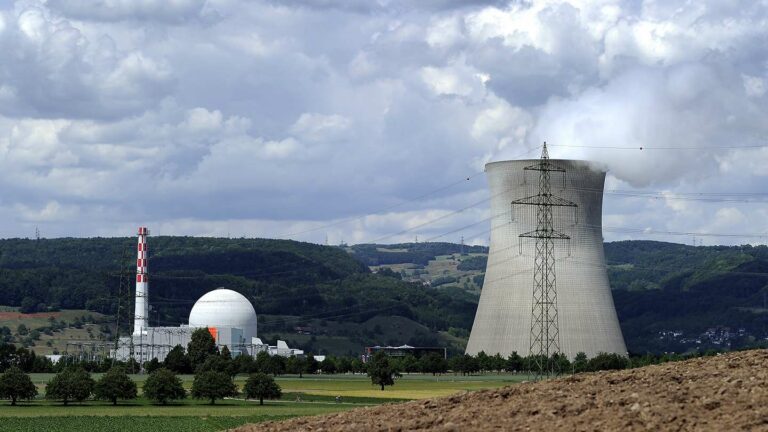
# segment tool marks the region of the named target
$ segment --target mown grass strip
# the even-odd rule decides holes
[[[0,422],[0,431],[33,432],[43,431],[54,432],[88,431],[143,432],[171,432],[175,431],[196,432],[206,432],[219,431],[231,428],[247,423],[257,423],[272,420],[282,420],[293,416],[253,415],[251,416],[205,416],[201,417],[185,416],[134,416],[114,417],[80,416],[43,417],[37,418],[28,417],[4,418]]]

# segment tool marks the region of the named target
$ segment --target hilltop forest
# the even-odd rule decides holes
[[[470,331],[485,267],[487,248],[446,243],[416,243],[336,247],[282,240],[175,237],[152,237],[150,245],[150,301],[154,308],[151,324],[174,325],[185,323],[194,301],[208,291],[221,286],[241,292],[252,301],[260,318],[260,334],[268,340],[280,337],[303,348],[340,354],[358,353],[363,345],[378,344],[446,345],[459,352]],[[768,247],[694,247],[678,244],[644,241],[625,241],[605,244],[606,259],[616,307],[629,350],[633,353],[737,348],[759,344],[768,336],[768,310],[765,306],[768,280]],[[120,330],[128,331],[135,266],[135,238],[62,239],[0,239],[0,305],[20,308],[25,313],[72,309],[86,309],[115,318],[120,310]]]
[[[194,302],[206,292],[223,286],[242,293],[252,301],[260,317],[260,334],[292,334],[296,326],[327,326],[329,321],[360,325],[380,316],[396,316],[411,328],[402,343],[438,344],[437,333],[452,328],[470,328],[477,298],[459,289],[426,290],[421,286],[371,272],[368,267],[341,248],[283,240],[174,237],[153,237],[150,241],[150,303],[154,309],[149,318],[153,325],[176,325],[185,323]],[[116,317],[120,304],[122,332],[129,330],[133,283],[135,272],[135,238],[104,238],[82,239],[65,238],[33,240],[20,239],[0,240],[0,305],[20,307],[26,313],[67,309],[85,309]],[[342,353],[355,352],[364,345],[377,343],[377,323],[366,329],[347,324],[337,331],[356,338],[355,349],[346,344]],[[301,346],[311,345],[314,341],[296,341]]]

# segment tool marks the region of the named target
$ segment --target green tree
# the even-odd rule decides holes
[[[480,371],[489,371],[493,367],[491,359],[484,351],[480,351],[476,356],[476,358]]]
[[[285,371],[285,357],[277,355],[271,355],[268,359],[266,363],[266,368],[263,372],[269,373],[275,376],[282,375]]]
[[[430,353],[429,355],[423,356],[419,359],[419,363],[421,371],[425,373],[432,373],[433,376],[437,374],[442,374],[446,372],[448,368],[448,364],[444,357],[436,353]]]
[[[499,373],[506,368],[506,364],[507,364],[506,360],[499,354],[501,353],[496,353],[495,355],[491,357],[492,370],[497,371],[495,372]]]
[[[11,405],[16,405],[17,399],[24,399],[29,400],[35,397],[38,393],[36,388],[29,376],[16,366],[12,366],[5,371],[0,378],[0,398],[6,398],[11,400]]]
[[[195,399],[209,399],[212,406],[216,401],[214,400],[237,395],[237,388],[228,373],[214,370],[207,370],[196,374],[193,382],[191,394]]]
[[[207,328],[201,328],[196,330],[192,333],[190,341],[187,348],[188,357],[192,368],[194,370],[206,360],[208,356],[219,354],[213,337]]]
[[[369,361],[367,374],[370,378],[373,385],[380,385],[382,392],[385,387],[394,385],[394,378],[401,376],[392,366],[388,357],[383,351],[377,351]]]
[[[259,404],[263,405],[263,399],[279,399],[282,395],[282,391],[280,387],[273,378],[266,374],[262,373],[257,373],[250,375],[244,386],[244,391],[246,399],[259,399]]]
[[[420,361],[410,354],[408,354],[400,358],[400,370],[404,372],[410,373],[419,372],[421,368]]]
[[[220,352],[220,356],[225,360],[232,360],[232,357],[231,352],[227,346],[225,345],[221,348]]]
[[[270,355],[265,351],[260,351],[256,356],[254,361],[255,365],[255,370],[259,372],[267,373],[269,367]]]
[[[565,373],[571,370],[571,364],[566,355],[561,353],[553,353],[550,359],[550,362],[555,371],[559,373]]]
[[[164,361],[164,366],[168,369],[176,373],[183,374],[192,372],[189,361],[184,349],[181,345],[177,345],[169,351]]]
[[[509,372],[517,372],[523,370],[523,358],[515,351],[509,355],[506,361],[505,369]]]
[[[303,377],[304,367],[304,359],[291,355],[286,361],[286,373],[293,374],[298,374],[301,379]]]
[[[27,314],[33,313],[38,311],[38,303],[36,299],[31,297],[24,297],[21,302],[20,312]]]
[[[336,368],[337,373],[345,373],[350,372],[352,368],[351,359],[345,356],[343,357],[339,357],[335,358]]]
[[[234,370],[238,373],[252,373],[255,369],[255,363],[253,357],[249,355],[240,355],[235,357],[232,361],[232,365]]]
[[[196,373],[208,371],[212,371],[223,372],[230,376],[234,377],[238,371],[235,364],[232,360],[228,360],[222,356],[209,356],[202,365],[198,366]]]
[[[352,373],[364,373],[366,369],[365,368],[365,364],[358,358],[356,357],[351,360],[350,367]]]
[[[160,361],[156,358],[152,358],[151,360],[144,363],[144,370],[148,373],[150,373],[164,366],[159,362]]]
[[[312,354],[308,354],[305,356],[304,367],[304,373],[309,374],[315,374],[319,368],[319,364]]]
[[[600,353],[588,361],[587,366],[587,371],[612,370],[626,369],[629,364],[628,358],[615,353]]]
[[[321,363],[320,361],[320,370],[321,370],[323,374],[335,374],[336,372],[336,364],[334,360],[330,357],[326,357]]]
[[[46,386],[46,399],[58,400],[62,400],[65,406],[72,400],[80,402],[88,398],[92,393],[94,386],[94,382],[89,373],[78,367],[76,368],[68,368],[57,374],[51,379]]]
[[[172,400],[185,399],[186,393],[182,385],[182,381],[171,371],[165,368],[161,368],[151,373],[147,379],[143,387],[143,392],[144,396],[160,404],[165,405]]]
[[[127,374],[122,366],[115,366],[108,370],[95,384],[94,392],[96,399],[112,401],[113,405],[117,405],[118,399],[128,400],[137,398],[137,385]]]
[[[586,354],[583,352],[579,352],[575,357],[572,363],[572,369],[574,373],[578,373],[583,372],[587,370],[588,359]]]
[[[451,359],[449,364],[451,369],[455,374],[459,372],[463,375],[470,374],[479,370],[478,362],[476,358],[468,354],[464,354],[462,355],[456,356]]]

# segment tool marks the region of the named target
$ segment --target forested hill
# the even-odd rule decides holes
[[[764,343],[768,332],[768,248],[764,246],[720,246],[702,247],[651,241],[621,241],[604,244],[607,269],[620,322],[629,350],[635,352],[687,351],[693,349],[728,349]],[[487,248],[443,243],[409,243],[394,245],[354,245],[349,250],[362,261],[380,270],[385,268],[405,280],[419,280],[439,289],[452,289],[460,287],[469,292],[479,293],[484,275]]]
[[[476,298],[459,290],[427,290],[397,279],[374,274],[363,264],[341,248],[283,240],[174,237],[151,237],[150,242],[150,303],[155,309],[150,318],[152,324],[175,325],[185,323],[194,301],[208,291],[222,286],[242,293],[251,300],[260,316],[275,315],[308,318],[291,321],[268,322],[260,329],[291,333],[296,325],[306,324],[311,320],[336,320],[349,323],[361,323],[378,316],[401,316],[421,323],[420,337],[435,344],[434,332],[455,327],[468,328],[473,320]],[[135,273],[136,238],[103,238],[81,239],[64,238],[34,240],[18,239],[0,240],[0,306],[21,306],[24,312],[83,308],[114,316],[118,308],[121,268],[127,290],[123,290],[123,310],[127,314],[134,302],[130,296]],[[377,342],[373,336],[358,344]],[[121,318],[122,323],[128,323],[127,315]]]
[[[613,290],[613,295],[623,332],[629,349],[636,352],[685,351],[695,349],[724,349],[765,344],[768,333],[768,247],[736,246],[695,247],[678,244],[644,241],[626,241],[605,244],[605,250],[609,276]]]
[[[260,316],[260,333],[271,339],[279,335],[301,346],[328,347],[328,351],[343,354],[356,353],[365,344],[442,344],[459,350],[469,334],[483,280],[487,248],[446,243],[408,243],[393,245],[357,245],[344,248],[281,240],[172,237],[150,238],[150,301],[154,308],[151,324],[176,325],[184,323],[195,300],[211,289],[223,286],[241,292],[251,300]],[[607,268],[622,329],[630,352],[684,351],[693,349],[732,348],[761,343],[768,335],[768,247],[699,247],[648,241],[626,241],[605,244]],[[20,307],[25,312],[65,309],[86,309],[114,316],[117,310],[121,270],[124,277],[122,325],[128,323],[135,268],[135,238],[95,238],[83,239],[0,240],[0,306]]]

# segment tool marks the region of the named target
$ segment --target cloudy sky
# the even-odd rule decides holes
[[[37,226],[43,237],[131,235],[139,224],[148,224],[155,234],[281,237],[318,242],[394,242],[413,238],[487,243],[488,192],[482,170],[487,161],[535,156],[542,141],[552,142],[552,157],[595,159],[610,168],[604,213],[605,239],[642,238],[692,243],[694,232],[704,244],[760,243],[768,240],[768,1],[706,0],[595,1],[327,0],[240,1],[234,0],[0,0],[0,237],[33,237]]]

